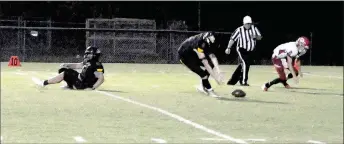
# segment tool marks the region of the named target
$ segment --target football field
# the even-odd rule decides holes
[[[6,62],[2,62],[1,67],[1,143],[343,143],[343,67],[307,66],[302,67],[305,74],[297,87],[291,79],[289,83],[294,89],[286,89],[280,84],[271,87],[268,92],[262,92],[261,87],[264,83],[277,77],[272,66],[251,66],[249,77],[249,87],[218,85],[211,79],[211,83],[216,92],[223,97],[218,99],[206,96],[196,91],[195,86],[199,85],[200,79],[180,64],[173,65],[165,64],[104,64],[105,70],[105,82],[97,91],[62,90],[60,87],[64,82],[42,88],[35,86],[31,79],[35,77],[41,79],[46,79],[56,75],[60,64],[56,63],[21,63],[22,67],[8,67]],[[243,89],[247,94],[245,98],[236,98],[230,95],[234,89]],[[235,65],[221,65],[222,70],[226,73],[227,80],[235,69]]]

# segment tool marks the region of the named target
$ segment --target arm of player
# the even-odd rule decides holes
[[[300,77],[304,77],[303,76],[301,69],[301,61],[299,57],[298,56],[295,60],[295,64],[298,68],[298,72]]]
[[[99,72],[97,71],[93,73],[95,74],[95,75],[98,79],[94,85],[93,85],[92,89],[96,89],[97,88],[105,81],[104,78],[103,72]]]
[[[222,72],[221,71],[219,67],[218,60],[215,55],[216,54],[210,54],[209,56],[211,60],[214,65],[214,67],[216,71],[218,74]]]
[[[218,75],[215,73],[214,72],[210,65],[209,64],[208,60],[205,58],[205,54],[204,54],[202,49],[198,48],[198,50],[194,49],[194,50],[203,64],[210,75],[211,76],[215,79],[218,84],[222,83],[221,82],[219,79]]]
[[[287,54],[287,59],[288,67],[293,76],[294,80],[297,85],[298,82],[298,77],[297,77],[292,64],[292,58],[288,55]]]
[[[80,63],[65,63],[61,64],[61,67],[65,68],[76,69],[82,69],[82,68],[84,64],[82,62]]]

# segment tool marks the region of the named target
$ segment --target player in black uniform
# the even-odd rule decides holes
[[[212,76],[218,84],[222,84],[221,76],[220,73],[221,73],[215,53],[214,55],[217,46],[215,46],[215,35],[211,32],[207,32],[192,36],[185,40],[178,49],[178,53],[180,61],[183,64],[187,67],[201,78],[201,87],[198,87],[197,90],[207,94],[214,97],[218,97],[214,92],[208,80],[209,76]]]
[[[79,63],[70,63],[62,64],[60,69],[58,71],[59,75],[56,76],[48,80],[45,80],[42,82],[36,79],[33,79],[34,82],[39,85],[44,87],[45,86],[51,84],[55,84],[59,83],[64,80],[67,84],[68,85],[64,88],[75,89],[86,89],[93,90],[99,87],[104,81],[104,69],[102,64],[99,60],[101,53],[99,49],[95,47],[93,47],[89,46],[85,51],[84,58],[83,62]],[[79,73],[73,69],[82,69],[82,71],[83,72]]]

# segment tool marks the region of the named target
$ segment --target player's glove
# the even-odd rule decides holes
[[[229,55],[231,50],[229,49],[231,48],[227,48],[225,51],[226,54]]]

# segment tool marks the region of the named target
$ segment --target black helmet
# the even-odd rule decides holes
[[[207,41],[207,43],[212,44],[215,42],[215,37],[214,32],[210,31],[211,32],[205,32],[203,36],[203,39]]]
[[[84,62],[89,62],[93,61],[95,62],[99,61],[99,60],[101,53],[101,51],[96,47],[90,46],[86,48],[84,55]]]

